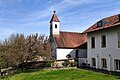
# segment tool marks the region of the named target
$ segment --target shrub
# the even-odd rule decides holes
[[[76,66],[76,62],[71,60],[67,60],[65,61],[61,64],[65,67],[75,67]]]
[[[33,61],[35,62],[30,62],[19,64],[17,68],[22,69],[39,69],[49,67],[51,67],[51,65],[53,61]]]

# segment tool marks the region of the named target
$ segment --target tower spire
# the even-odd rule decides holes
[[[50,35],[55,36],[53,37],[57,36],[58,38],[59,34],[60,22],[56,14],[56,11],[53,11],[53,13],[52,17],[50,21]]]
[[[56,14],[56,11],[52,11],[54,12],[52,17],[50,21],[50,23],[54,21],[55,22],[60,22]]]

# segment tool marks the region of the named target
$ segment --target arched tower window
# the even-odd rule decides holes
[[[55,24],[55,28],[57,28],[57,24]]]

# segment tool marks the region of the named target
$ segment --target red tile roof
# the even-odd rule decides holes
[[[52,21],[56,22],[60,22],[56,14],[56,11],[54,11],[54,13],[50,21],[51,24]]]
[[[87,42],[87,39],[86,34],[84,34],[73,32],[60,32],[59,37],[54,37],[55,41],[55,43],[56,43],[58,48],[75,48],[81,45],[82,45]]]
[[[98,22],[93,25],[82,33],[86,33],[95,31],[108,28],[113,27],[120,25],[120,14],[119,14],[105,18],[101,19],[108,22],[106,23],[105,24],[105,25],[101,27],[97,27],[97,24]]]

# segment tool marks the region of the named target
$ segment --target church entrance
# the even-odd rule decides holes
[[[79,67],[79,50],[76,50],[75,52],[75,56],[76,66]]]

